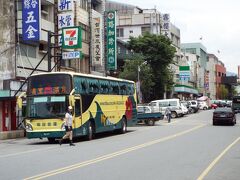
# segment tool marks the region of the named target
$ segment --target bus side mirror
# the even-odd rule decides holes
[[[22,98],[17,98],[17,101],[18,109],[22,109]]]
[[[21,94],[20,95],[17,99],[17,104],[19,109],[22,110],[23,98],[24,97],[26,97],[26,92],[24,92]]]

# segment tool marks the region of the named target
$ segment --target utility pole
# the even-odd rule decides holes
[[[57,34],[53,33],[50,31],[48,31],[48,72],[51,72],[56,65],[61,61],[62,57],[62,50],[61,53],[56,55],[52,55],[52,49],[59,48],[60,48],[62,47],[58,45],[52,46],[51,42],[51,38],[53,37],[55,38],[59,36],[61,36],[61,34]],[[51,66],[51,60],[54,56],[54,58],[58,58],[58,59],[53,68]]]
[[[147,61],[144,61],[142,64],[138,65],[137,70],[138,72],[137,73],[138,87],[139,91],[138,89],[139,92],[138,93],[139,103],[142,103],[141,89],[140,76],[141,67],[142,65],[146,65],[147,63]]]

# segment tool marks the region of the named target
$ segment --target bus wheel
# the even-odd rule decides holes
[[[90,120],[88,127],[87,141],[88,139],[89,141],[93,139],[94,135],[94,127],[92,122]]]
[[[120,131],[121,134],[123,134],[127,132],[127,123],[126,118],[122,118],[122,125]]]
[[[56,139],[54,138],[48,138],[49,143],[55,143],[56,141]]]

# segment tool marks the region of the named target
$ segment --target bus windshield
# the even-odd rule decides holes
[[[28,84],[28,88],[27,95],[34,95],[32,96],[39,95],[53,95],[68,94],[70,93],[72,89],[71,76],[66,74],[49,74],[51,75],[46,74],[46,75],[37,76],[33,76],[29,78]]]
[[[64,117],[66,111],[67,103],[67,96],[43,96],[39,97],[28,97],[27,100],[27,117],[30,118],[60,118]]]

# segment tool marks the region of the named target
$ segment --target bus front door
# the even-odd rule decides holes
[[[75,116],[73,124],[74,128],[77,128],[81,126],[82,124],[82,110],[81,106],[82,102],[81,104],[81,99],[80,97],[76,97],[75,100],[75,106],[74,104],[75,109],[74,107],[75,112]]]

